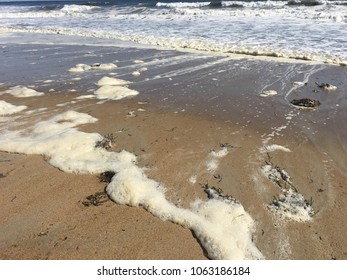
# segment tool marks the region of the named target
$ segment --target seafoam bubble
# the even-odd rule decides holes
[[[188,181],[192,184],[195,184],[197,181],[197,175],[191,175],[193,176],[189,177]]]
[[[130,83],[132,83],[131,82],[124,80],[116,78],[108,77],[104,76],[106,77],[101,78],[97,83],[98,86],[103,86],[107,85],[114,86],[119,86],[126,85]]]
[[[23,86],[15,86],[3,92],[0,92],[0,96],[2,94],[10,94],[16,97],[28,97],[41,96],[45,94],[43,92],[39,92],[33,89]]]
[[[119,100],[127,97],[134,96],[139,94],[139,92],[128,88],[127,87],[119,86],[106,85],[101,87],[97,90],[94,93],[98,99],[102,99]]]
[[[91,66],[86,64],[77,64],[76,66],[69,69],[69,72],[75,72],[75,73],[87,71],[92,70],[111,70],[117,68],[117,65],[116,65],[112,63],[103,63],[105,64],[100,63],[96,63],[92,65]]]
[[[273,145],[266,145],[261,148],[260,147],[260,152],[263,153],[278,151],[289,152],[290,152],[292,151],[288,148],[281,145],[275,144],[271,144]]]
[[[136,77],[141,75],[142,74],[138,71],[134,71],[133,73],[132,71],[132,75]]]
[[[134,60],[133,63],[137,64],[141,64],[145,62],[142,60]]]
[[[14,114],[24,110],[28,107],[27,106],[21,105],[22,106],[17,106],[12,104],[5,101],[0,100],[0,114],[1,116]]]
[[[263,97],[273,96],[278,94],[277,91],[273,90],[267,90],[265,91],[261,91],[263,92],[259,95]]]
[[[82,72],[87,71],[91,69],[91,66],[84,64],[77,64],[76,66],[69,69],[69,72]]]
[[[118,67],[116,64],[112,63],[96,63],[92,65],[91,69],[94,70],[110,70],[114,69]]]
[[[328,91],[334,91],[338,88],[337,87],[331,84],[325,83],[318,85],[321,89]]]

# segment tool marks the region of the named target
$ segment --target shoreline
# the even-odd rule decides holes
[[[14,85],[33,86],[36,90],[46,92],[44,96],[24,98],[1,95],[1,99],[16,105],[27,105],[29,110],[43,108],[47,110],[28,115],[17,113],[26,126],[69,109],[88,114],[98,119],[96,124],[84,125],[77,129],[87,132],[97,132],[101,135],[112,134],[116,136],[114,150],[126,150],[136,155],[140,166],[145,168],[147,176],[164,184],[168,200],[181,207],[186,207],[197,198],[207,200],[202,188],[206,184],[219,188],[239,201],[255,221],[256,227],[253,237],[256,245],[266,259],[346,259],[346,244],[343,237],[346,227],[343,217],[346,210],[345,196],[346,163],[343,152],[343,143],[336,147],[336,138],[346,139],[343,131],[328,139],[323,137],[342,129],[345,104],[343,90],[347,86],[340,68],[282,64],[249,60],[238,61],[216,57],[162,50],[60,46],[56,49],[35,46],[36,52],[28,45],[18,46],[6,54],[5,63],[10,62],[1,91]],[[0,152],[5,160],[1,165],[1,188],[4,194],[2,205],[3,238],[0,243],[3,252],[2,259],[70,259],[205,259],[204,250],[189,230],[169,222],[164,222],[140,208],[122,206],[109,201],[97,206],[86,207],[81,203],[87,196],[103,190],[105,184],[98,182],[97,175],[78,175],[63,173],[50,165],[40,156],[27,156]],[[273,197],[281,194],[279,188],[264,175],[261,168],[269,159],[268,153],[274,166],[280,166],[289,172],[298,191],[308,200],[312,198],[316,215],[309,222],[296,222],[269,211],[268,206]],[[112,101],[91,99],[77,100],[78,93],[97,90],[96,82],[111,72],[117,73],[110,76],[132,81],[129,87],[140,93],[131,99]],[[315,92],[325,103],[317,110],[311,112],[290,107],[283,95],[263,98],[258,96],[265,88],[296,95],[312,96],[317,79],[320,83],[323,78],[326,83],[339,82],[335,93]],[[74,75],[67,70],[78,63],[90,64],[94,62],[115,62],[119,67],[109,72],[90,71]],[[218,161],[217,169],[210,173],[205,164],[211,160],[210,151],[218,152],[223,144],[229,153]],[[69,200],[58,203],[66,206],[56,206],[61,213],[49,209],[61,191],[60,187],[73,194]],[[33,70],[25,69],[15,72],[21,65],[21,58],[13,55],[27,49],[26,57]],[[274,144],[287,148],[292,152],[275,151],[263,154],[260,149]],[[41,169],[47,172],[44,182],[53,192],[48,194],[44,185],[39,185],[41,197],[34,190],[40,180]],[[292,90],[294,81],[304,81],[305,77],[309,79],[308,85]],[[98,231],[105,224],[94,215],[102,215],[107,222],[107,233]],[[29,224],[36,214],[46,212],[40,221]],[[131,75],[136,69],[147,67],[138,77]],[[64,254],[64,249],[80,247],[69,255]],[[22,172],[30,181],[23,184]],[[127,234],[113,236],[112,231]],[[19,230],[19,234],[13,239],[13,233]],[[93,239],[93,235],[99,233],[99,239]],[[136,252],[140,242],[143,249]],[[144,61],[138,64],[134,63],[135,59]],[[65,183],[71,181],[75,189]],[[17,194],[8,186],[15,186]],[[269,73],[276,73],[275,77],[269,77]],[[45,84],[43,80],[56,80]],[[110,238],[113,247],[108,249]],[[33,76],[26,78],[28,71]],[[2,129],[11,123],[2,124]],[[41,198],[39,205],[34,203]],[[28,212],[22,217],[25,208]],[[82,224],[77,223],[83,217]],[[55,92],[48,92],[53,87]],[[337,109],[334,102],[340,105]]]

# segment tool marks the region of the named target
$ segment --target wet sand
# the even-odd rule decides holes
[[[115,140],[112,151],[126,150],[137,155],[139,166],[145,167],[147,176],[163,183],[169,200],[181,207],[187,207],[195,199],[207,199],[202,187],[207,184],[221,189],[238,200],[256,222],[254,242],[266,259],[347,259],[347,247],[345,239],[347,224],[345,219],[347,191],[346,130],[346,68],[323,65],[278,62],[249,59],[237,59],[163,50],[86,46],[5,44],[2,49],[1,63],[8,66],[1,70],[0,91],[16,85],[30,86],[46,94],[38,97],[18,98],[5,94],[0,98],[12,104],[29,106],[27,110],[48,108],[41,112],[35,111],[27,116],[23,113],[3,117],[0,129],[25,127],[68,110],[75,110],[99,118],[97,123],[80,126],[79,130],[107,135],[112,133]],[[104,191],[106,183],[100,181],[96,175],[81,175],[65,173],[49,165],[46,158],[38,155],[25,155],[1,152],[0,169],[0,187],[2,195],[0,199],[0,259],[207,259],[204,250],[191,231],[168,221],[162,221],[143,209],[116,204],[104,196],[98,206],[88,204],[87,196]],[[280,195],[280,188],[263,174],[262,169],[266,161],[285,169],[290,175],[296,190],[312,203],[315,213],[309,221],[297,222],[268,210],[274,196]],[[133,98],[99,103],[96,99],[79,100],[75,98],[83,94],[91,94],[97,89],[96,82],[105,75],[132,81],[131,88],[140,92]],[[97,63],[115,62],[119,67],[111,71],[90,71],[73,74],[67,70],[79,63]],[[316,98],[323,104],[316,110],[301,110],[290,105],[289,101],[299,97]],[[230,152],[220,160],[218,169],[213,172],[206,170],[210,152],[219,150],[223,145]],[[291,151],[260,152],[263,147],[272,144],[282,145]],[[324,92],[315,83],[330,83],[338,87],[335,92]],[[276,90],[279,95],[264,97],[258,96],[265,90]],[[142,68],[141,76],[132,76],[133,72]],[[299,88],[295,82],[308,83]],[[133,60],[143,60],[139,65]]]

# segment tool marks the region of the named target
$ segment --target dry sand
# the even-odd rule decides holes
[[[104,54],[96,57],[111,63],[110,54],[120,58],[127,54],[127,60],[117,62],[122,65],[115,76],[134,81],[132,87],[141,93],[135,98],[96,104],[98,100],[75,100],[89,89],[96,89],[96,81],[107,74],[94,72],[82,77],[82,82],[72,81],[68,69],[79,62],[86,63],[86,47],[81,47],[80,53],[76,53],[77,47],[65,47],[60,50],[67,57],[73,57],[69,63],[56,60],[51,50],[36,72],[21,66],[18,56],[7,54],[6,63],[12,62],[0,82],[4,83],[0,91],[18,84],[32,85],[47,94],[40,97],[18,98],[2,94],[1,99],[16,105],[27,105],[30,110],[44,108],[48,110],[18,117],[12,127],[27,126],[70,109],[89,114],[99,120],[96,124],[82,125],[79,129],[86,132],[97,132],[102,135],[113,134],[116,143],[111,148],[115,151],[124,149],[138,156],[138,165],[146,168],[147,176],[163,183],[167,189],[166,196],[175,204],[184,207],[197,198],[206,199],[202,185],[215,186],[239,200],[256,222],[254,242],[266,259],[347,259],[346,235],[347,223],[346,154],[344,132],[331,134],[346,126],[344,119],[345,98],[346,80],[340,72],[347,73],[344,68],[321,68],[312,65],[294,66],[302,69],[318,69],[306,93],[310,92],[318,78],[339,79],[339,110],[331,106],[317,112],[298,111],[280,99],[271,100],[246,94],[253,91],[261,92],[264,64],[271,70],[283,74],[276,84],[290,88],[297,77],[284,70],[293,66],[272,62],[234,61],[223,58],[200,57],[195,59],[193,54],[186,55],[192,60],[185,63],[147,65],[148,69],[138,77],[131,77],[131,73],[138,68],[131,63],[134,59],[153,61],[153,57],[179,57],[186,54],[148,50],[127,51],[114,48],[112,53],[99,48],[90,48],[93,54]],[[142,209],[116,204],[103,195],[100,205],[85,205],[89,195],[104,191],[106,183],[100,182],[96,175],[81,175],[65,173],[49,165],[46,158],[38,155],[25,155],[0,152],[0,259],[206,259],[203,249],[191,231],[178,225],[161,220]],[[308,199],[312,198],[315,214],[309,222],[299,222],[278,216],[268,209],[273,197],[280,195],[279,187],[265,176],[260,169],[268,161],[288,171],[297,190]],[[229,154],[221,159],[218,169],[213,173],[207,171],[206,165],[212,150],[218,151],[223,146],[228,146]],[[277,131],[270,142],[290,148],[291,152],[275,151],[268,154],[259,151],[268,135]],[[239,75],[230,75],[229,66],[242,63],[259,67]],[[42,46],[16,45],[9,52],[43,48]],[[41,81],[51,79],[54,74],[57,82],[47,85]],[[174,71],[182,71],[181,75],[162,77]],[[41,61],[34,55],[27,55],[28,60]],[[292,111],[295,116],[287,124],[286,119]],[[210,64],[191,71],[188,67]],[[20,73],[17,79],[13,73],[17,67]],[[328,127],[324,123],[339,124],[335,130],[333,125]],[[160,78],[145,80],[158,74]],[[72,87],[78,91],[68,93]],[[277,90],[275,82],[270,85]],[[1,123],[3,128],[10,123]],[[54,88],[55,92],[49,92],[49,88]],[[287,128],[279,129],[285,123]],[[63,78],[67,83],[58,82]],[[310,129],[317,132],[311,135]],[[254,81],[249,76],[257,77]],[[211,79],[206,78],[212,73]]]

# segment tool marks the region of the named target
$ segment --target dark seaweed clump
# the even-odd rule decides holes
[[[295,99],[289,102],[292,104],[296,106],[309,108],[313,108],[317,107],[321,105],[320,101],[312,99],[306,98],[302,98],[304,99]]]

